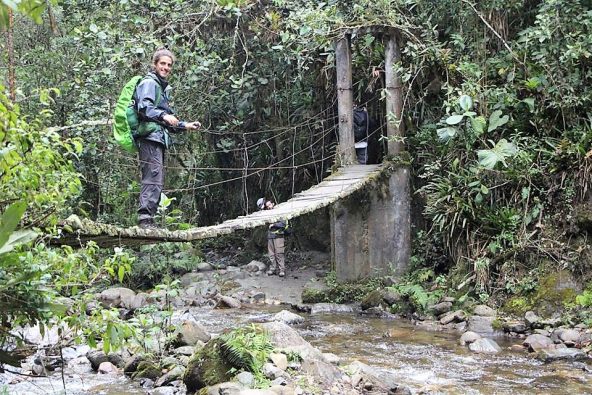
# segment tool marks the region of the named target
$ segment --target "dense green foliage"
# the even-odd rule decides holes
[[[592,143],[592,6],[589,0],[484,0],[475,4],[467,0],[326,0],[217,0],[197,2],[121,0],[117,2],[66,0],[60,3],[28,1],[1,2],[0,17],[4,24],[9,4],[16,10],[14,41],[17,99],[13,105],[0,91],[0,209],[14,223],[26,205],[20,224],[22,228],[51,227],[71,210],[111,223],[134,224],[138,188],[136,159],[110,143],[110,128],[99,121],[108,119],[120,88],[133,75],[146,72],[152,51],[164,44],[177,54],[171,82],[175,89],[175,106],[183,119],[201,121],[206,127],[202,132],[177,136],[180,143],[167,154],[167,196],[158,220],[174,228],[211,223],[254,210],[254,201],[264,194],[279,201],[323,178],[335,155],[336,97],[333,42],[346,31],[353,32],[354,100],[366,105],[383,130],[388,115],[384,109],[384,30],[395,27],[402,46],[402,62],[396,66],[403,80],[405,142],[412,158],[415,224],[413,267],[419,273],[433,273],[431,281],[484,301],[495,295],[511,297],[542,292],[537,281],[547,273],[566,268],[584,283],[591,280],[590,248],[586,240],[591,227],[590,202]],[[85,250],[51,250],[38,239],[32,248],[21,246],[0,256],[0,303],[9,295],[23,295],[21,311],[0,310],[3,334],[8,322],[49,321],[46,305],[59,296],[71,297],[87,292],[78,285],[121,279],[135,266],[123,254],[99,258],[92,245]],[[116,316],[99,312],[89,336],[108,332],[114,346],[138,328],[124,328],[117,334]],[[423,308],[432,295],[409,281],[397,288]],[[10,62],[4,39],[0,43],[2,66]],[[589,307],[589,288],[573,302]],[[159,272],[147,275],[149,284],[156,283]],[[79,125],[51,130],[46,126]],[[0,241],[12,232],[7,225]],[[6,273],[22,273],[18,279]]]

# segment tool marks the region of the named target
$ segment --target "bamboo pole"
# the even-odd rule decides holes
[[[404,130],[401,116],[403,106],[401,77],[396,68],[401,60],[401,54],[397,34],[393,32],[387,37],[387,42],[385,52],[385,81],[387,94],[386,99],[387,128],[388,146],[388,154],[391,155],[397,154],[405,150],[403,139],[404,135]]]

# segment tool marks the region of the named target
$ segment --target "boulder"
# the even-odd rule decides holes
[[[353,309],[352,306],[333,303],[315,303],[311,308],[311,314],[313,315],[317,314],[334,313],[353,313]]]
[[[87,359],[90,361],[92,369],[95,371],[97,371],[100,365],[104,362],[108,362],[109,360],[107,356],[103,351],[97,350],[89,350],[86,355]]]
[[[437,304],[430,307],[429,309],[435,316],[439,316],[450,311],[452,307],[452,303],[450,302],[441,302]]]
[[[540,322],[542,319],[532,311],[528,311],[525,313],[524,320],[526,325],[530,328],[537,328],[540,326]]]
[[[175,345],[179,347],[182,346],[195,346],[199,342],[203,342],[205,343],[209,341],[211,337],[201,325],[194,321],[190,320],[185,320],[177,330],[176,335]]]
[[[366,382],[373,391],[379,390],[376,392],[371,393],[398,394],[403,394],[410,393],[408,388],[398,383],[397,376],[393,373],[387,370],[369,366],[356,360],[347,366],[346,370],[352,374],[352,384],[355,388],[360,382]]]
[[[488,306],[484,305],[476,305],[473,311],[474,315],[480,316],[491,317],[495,317],[497,314],[496,310]]]
[[[116,287],[114,288],[110,288],[103,291],[99,294],[99,300],[104,307],[122,307],[130,309],[133,304],[134,298],[136,293],[130,289],[122,287]]]
[[[273,321],[277,321],[282,322],[289,325],[290,324],[298,324],[303,322],[306,320],[301,316],[286,310],[282,310],[282,311],[274,315],[273,320]]]
[[[305,359],[302,363],[301,368],[303,373],[307,376],[311,376],[315,378],[315,381],[321,382],[327,385],[334,383],[337,379],[341,377],[342,373],[338,368],[333,365],[322,360],[316,359]]]
[[[537,352],[537,359],[538,359],[546,363],[561,360],[566,360],[570,361],[579,360],[584,360],[588,358],[587,354],[583,351],[579,349],[573,348],[557,348],[553,349],[542,349]]]
[[[239,373],[235,376],[235,380],[242,385],[248,388],[252,386],[255,382],[255,380],[254,375],[250,372],[245,372],[247,371]]]
[[[463,345],[470,344],[482,338],[481,337],[480,335],[476,333],[471,331],[466,331],[468,332],[463,333],[459,341],[460,345]]]
[[[157,380],[156,381],[154,385],[156,386],[154,387],[159,387],[167,385],[173,382],[182,378],[185,370],[182,366],[176,366],[168,372]]]
[[[372,291],[365,295],[363,299],[361,301],[361,309],[364,310],[371,308],[380,306],[383,302],[383,292],[381,289],[377,289]]]
[[[468,345],[469,349],[474,352],[477,353],[495,354],[501,352],[501,348],[499,346],[494,340],[487,338],[481,338]]]
[[[480,316],[474,315],[469,317],[468,322],[468,330],[481,334],[490,334],[494,333],[493,324],[495,317],[487,316]]]
[[[152,362],[148,361],[142,361],[138,366],[136,372],[131,377],[137,380],[145,378],[153,381],[158,379],[162,374],[161,368]]]
[[[508,332],[512,332],[517,334],[521,334],[526,332],[527,328],[526,324],[524,322],[520,321],[509,321],[503,323],[503,327],[504,331]]]
[[[532,351],[537,352],[541,350],[551,348],[554,343],[549,337],[538,334],[531,334],[523,341],[523,345],[527,347]]]
[[[288,362],[287,357],[285,354],[279,353],[273,353],[270,355],[270,359],[276,367],[284,371],[288,368]]]
[[[187,273],[180,277],[179,282],[180,280],[180,285],[183,287],[189,287],[191,284],[199,282],[204,280],[205,276],[203,273],[199,273],[191,272],[192,273]]]
[[[463,310],[457,310],[456,311],[447,313],[443,315],[440,319],[440,324],[445,325],[452,323],[464,321],[466,316]]]
[[[255,260],[253,260],[248,264],[244,266],[244,270],[245,270],[252,273],[258,272],[265,271],[267,267],[267,265],[262,262]]]
[[[183,382],[186,386],[188,393],[194,393],[205,387],[210,386],[229,381],[232,377],[230,372],[233,367],[223,356],[221,352],[222,341],[217,338],[210,341],[191,358],[183,376]]]
[[[240,301],[236,299],[229,296],[222,295],[218,295],[217,298],[216,308],[235,308],[237,309],[242,307],[242,305]]]
[[[572,329],[564,329],[566,330],[561,330],[558,336],[561,341],[568,346],[574,346],[580,342],[580,337],[581,335],[579,331]]]
[[[146,355],[142,354],[136,354],[126,359],[124,365],[123,369],[124,373],[130,375],[135,372],[137,371],[139,364],[143,361],[148,361],[149,359],[150,358]]]
[[[118,368],[115,365],[110,362],[102,362],[99,366],[97,370],[98,374],[118,374],[119,372]]]
[[[289,375],[283,370],[273,364],[269,363],[265,363],[262,368],[262,372],[266,378],[271,379],[269,380],[274,380],[280,377],[289,377]]]

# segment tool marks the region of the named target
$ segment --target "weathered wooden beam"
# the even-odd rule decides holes
[[[387,147],[389,155],[395,155],[405,150],[403,138],[404,136],[404,131],[402,119],[403,102],[401,76],[397,69],[401,60],[401,54],[397,32],[391,32],[386,38],[387,42],[385,52],[385,67],[386,101],[387,127],[388,146]]]
[[[352,60],[350,43],[351,39],[351,35],[345,35],[337,40],[335,47],[337,83],[338,111],[339,133],[339,142],[337,156],[338,165],[347,165],[356,163],[356,158],[354,144],[353,121],[353,103],[352,80]]]

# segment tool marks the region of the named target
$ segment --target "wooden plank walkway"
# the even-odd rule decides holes
[[[269,224],[282,219],[291,219],[317,210],[332,204],[367,186],[371,182],[375,181],[386,169],[386,165],[350,165],[339,169],[336,173],[329,176],[320,183],[303,192],[296,194],[287,201],[276,205],[273,210],[256,211],[250,214],[226,221],[216,225],[201,227],[180,231],[172,231],[164,229],[142,229],[136,226],[128,228],[124,228],[113,225],[98,223],[72,215],[64,221],[61,228],[62,234],[60,238],[53,240],[51,244],[80,246],[91,239],[101,246],[126,245],[134,245],[161,242],[183,242],[215,237],[220,235],[229,234],[237,230],[250,229]]]

